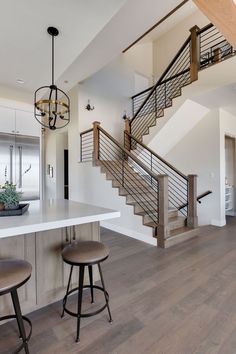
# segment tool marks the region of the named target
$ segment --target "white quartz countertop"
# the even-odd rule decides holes
[[[46,200],[42,201],[30,201],[30,205],[28,211],[24,214],[20,216],[0,217],[0,238],[2,238],[41,231],[44,231],[69,226],[82,224],[99,221],[116,218],[120,216],[120,212],[113,210],[87,204],[64,200]]]

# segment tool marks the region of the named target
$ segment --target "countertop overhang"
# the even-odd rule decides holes
[[[113,210],[87,204],[65,200],[58,200],[54,200],[32,201],[30,203],[29,210],[24,214],[20,216],[0,217],[0,238],[15,236],[23,234],[32,233],[70,226],[117,218],[120,217],[120,212]]]

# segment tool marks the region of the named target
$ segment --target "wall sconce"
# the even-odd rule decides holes
[[[52,166],[49,164],[47,164],[46,173],[50,178],[53,178],[54,173],[53,172],[53,166]]]
[[[95,109],[95,107],[90,105],[90,100],[88,100],[88,102],[85,108],[86,109],[89,111],[91,111]]]
[[[130,119],[129,118],[126,113],[126,111],[125,109],[122,117],[123,121],[124,120]]]

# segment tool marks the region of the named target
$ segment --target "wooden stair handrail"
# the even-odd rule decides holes
[[[131,153],[118,142],[108,133],[102,128],[99,126],[98,125],[98,130],[100,130],[102,132],[116,145],[128,156],[133,160],[148,174],[158,182],[159,182],[159,178],[157,174],[153,173],[147,166],[140,161],[139,160],[136,156]]]
[[[80,137],[83,135],[93,131],[93,128],[89,128],[91,129],[88,129],[80,133]]]
[[[172,165],[165,160],[151,149],[139,140],[133,136],[133,135],[126,131],[125,130],[125,134],[126,134],[132,139],[133,139],[140,145],[145,149],[147,150],[156,157],[160,160],[170,168],[176,172],[179,175],[187,181],[188,181],[188,177],[181,172]]]
[[[202,28],[197,31],[197,35],[199,35],[204,32],[211,28],[212,27],[213,27],[215,26],[211,23],[208,24]]]

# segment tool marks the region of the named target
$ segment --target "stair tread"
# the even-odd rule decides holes
[[[169,223],[175,222],[178,221],[185,221],[186,219],[186,217],[182,216],[177,216],[173,217],[169,217],[168,222]]]
[[[126,201],[127,204],[129,205],[133,205],[139,203],[139,202],[143,204],[147,203],[150,207],[151,207],[149,203],[152,203],[153,206],[154,203],[152,202],[155,202],[155,199],[143,200],[139,199],[139,200],[130,201]]]
[[[158,224],[153,221],[149,222],[144,223],[145,226],[152,227],[153,228],[158,226]]]
[[[175,217],[170,217],[168,218],[168,222],[173,222],[181,219],[184,220],[187,218],[180,216],[179,217],[177,216]],[[141,216],[148,215],[145,211],[139,211],[141,212],[137,212],[136,214]],[[150,214],[155,214],[156,212],[156,210],[152,209],[151,208]],[[175,210],[169,209],[168,212],[171,213],[174,211],[178,211],[174,209]]]
[[[183,226],[185,227],[181,227],[170,231],[169,236],[170,237],[177,236],[177,235],[185,233],[196,229],[191,228],[187,226]]]

